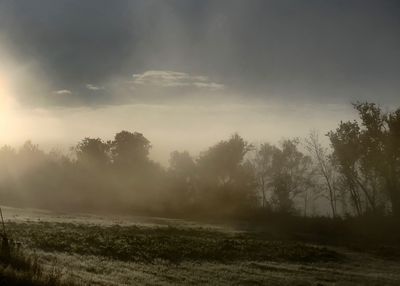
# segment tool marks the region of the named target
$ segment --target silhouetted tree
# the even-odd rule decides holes
[[[391,201],[392,206],[392,210],[395,216],[400,217],[400,108],[395,111],[386,115],[385,115],[384,119],[386,126],[385,132],[384,157],[387,163],[381,172],[385,180],[386,191]]]
[[[334,158],[338,164],[338,168],[341,173],[346,179],[347,185],[358,214],[362,214],[362,194],[366,203],[366,210],[370,209],[375,212],[384,208],[384,196],[388,197],[390,201],[393,214],[400,217],[400,146],[399,141],[400,127],[400,109],[393,112],[385,113],[375,104],[371,103],[357,103],[352,106],[358,111],[360,118],[360,124],[356,121],[352,122],[341,122],[337,129],[328,133],[332,146],[334,150],[333,154]]]
[[[313,191],[314,193],[313,171],[311,158],[305,155],[298,149],[299,139],[288,139],[281,142],[279,147],[266,143],[263,144],[257,149],[255,159],[253,160],[254,172],[261,195],[262,207],[268,207],[276,211],[284,213],[290,213],[296,210],[294,200],[301,195],[304,201],[304,210],[305,214]]]
[[[109,145],[101,140],[100,138],[89,138],[87,137],[80,141],[75,148],[77,159],[79,163],[86,164],[94,166],[104,166],[110,162],[109,149]]]
[[[312,162],[310,157],[303,154],[298,148],[299,141],[296,138],[291,140],[284,140],[281,145],[281,149],[276,149],[273,158],[273,168],[272,179],[270,184],[273,189],[272,201],[276,209],[281,212],[291,212],[294,210],[293,201],[297,196],[305,191],[312,186],[312,167],[311,169]]]
[[[332,131],[328,133],[333,149],[333,160],[339,171],[343,175],[344,181],[349,191],[352,204],[357,214],[361,215],[363,211],[362,202],[358,181],[359,181],[358,164],[361,152],[359,139],[360,133],[360,129],[357,122],[341,122],[338,128],[334,132]]]
[[[274,156],[280,151],[277,147],[272,145],[268,143],[263,143],[256,151],[256,155],[254,160],[255,174],[257,181],[258,188],[261,194],[261,203],[264,208],[270,205],[268,204],[270,194],[268,194],[272,180],[272,177],[274,165]]]
[[[142,211],[147,213],[160,214],[171,211],[176,214],[192,213],[236,216],[246,214],[259,207],[286,213],[294,213],[301,204],[306,216],[310,205],[319,195],[319,190],[325,190],[333,217],[338,216],[337,201],[341,200],[344,207],[351,201],[355,214],[361,215],[367,212],[374,214],[386,212],[400,217],[400,109],[386,113],[373,103],[358,103],[353,106],[358,112],[360,121],[340,122],[337,129],[328,133],[332,149],[331,156],[320,142],[316,133],[312,133],[306,141],[306,148],[312,157],[303,153],[297,139],[285,140],[276,146],[266,143],[251,153],[254,147],[237,134],[210,147],[195,159],[187,152],[172,152],[168,170],[149,159],[150,142],[141,133],[122,131],[116,134],[114,140],[106,142],[99,138],[84,138],[74,148],[76,159],[55,151],[45,152],[30,141],[25,142],[21,148],[16,149],[6,146],[0,149],[0,195],[2,200],[24,205],[29,202],[30,206],[45,207],[57,205],[80,210]],[[256,155],[250,160],[252,154]]]
[[[113,161],[113,163],[117,166],[128,169],[140,166],[148,161],[148,157],[149,151],[151,147],[150,141],[144,137],[141,133],[136,132],[132,133],[127,131],[121,131],[115,135],[114,141],[109,142]]]
[[[196,164],[194,160],[187,151],[182,152],[174,151],[172,153],[169,161],[170,165],[169,171],[170,185],[170,194],[167,195],[174,197],[173,198],[169,197],[170,203],[167,203],[173,208],[181,212],[188,211],[189,207],[193,206],[195,198],[196,180]]]
[[[255,179],[248,164],[245,164],[245,156],[253,147],[237,134],[233,134],[230,139],[226,141],[222,141],[211,147],[206,151],[201,154],[197,161],[199,172],[199,181],[202,199],[206,200],[205,204],[214,205],[219,205],[222,212],[224,207],[226,212],[233,212],[238,209],[247,207],[255,203]]]

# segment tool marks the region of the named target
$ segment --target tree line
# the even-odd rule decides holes
[[[282,140],[279,144],[264,143],[257,146],[251,144],[237,134],[210,147],[195,157],[184,151],[173,151],[167,168],[149,158],[151,143],[142,133],[123,131],[117,133],[113,140],[105,141],[99,138],[85,138],[72,148],[72,156],[55,151],[45,152],[28,140],[19,150],[5,145],[0,150],[0,199],[2,203],[11,205],[82,211],[95,211],[173,215],[239,216],[267,213],[282,213],[308,216],[323,215],[334,217],[374,215],[389,215],[400,218],[400,108],[386,113],[376,103],[353,103],[359,120],[340,122],[337,128],[326,134],[330,142],[329,147],[322,144],[318,133],[314,130],[304,139],[295,138]]]

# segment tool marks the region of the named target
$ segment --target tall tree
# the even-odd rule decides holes
[[[75,150],[78,162],[86,165],[95,166],[100,167],[98,166],[103,166],[109,163],[110,159],[109,154],[109,146],[99,138],[89,138],[87,137],[82,140],[76,145]]]
[[[312,180],[312,173],[313,171],[311,167],[312,163],[310,156],[305,155],[298,149],[299,141],[298,139],[293,139],[291,140],[284,140],[281,145],[281,148],[274,154],[273,163],[273,175],[271,185],[273,189],[273,195],[272,199],[276,209],[281,212],[290,212],[294,210],[293,202],[296,197],[311,188],[313,183]]]
[[[316,131],[312,131],[306,139],[306,148],[309,152],[313,158],[317,168],[316,169],[319,175],[321,176],[328,194],[328,198],[330,205],[333,218],[337,216],[337,202],[338,198],[337,191],[334,184],[334,169],[329,159],[327,148],[324,148],[320,142],[318,134]]]
[[[173,196],[175,198],[168,205],[174,205],[174,209],[178,208],[182,211],[184,211],[186,207],[190,207],[194,202],[195,198],[196,180],[196,164],[194,160],[191,156],[187,151],[182,152],[174,151],[172,153],[169,161],[170,165],[169,172],[170,184],[170,192],[169,196]]]
[[[360,118],[360,122],[341,122],[337,129],[328,133],[332,146],[334,150],[333,154],[339,166],[339,170],[346,179],[348,187],[359,214],[362,212],[361,193],[364,197],[366,202],[366,207],[375,212],[384,208],[383,198],[386,196],[390,202],[392,213],[396,216],[400,217],[400,129],[400,108],[392,112],[384,113],[380,107],[373,103],[357,103],[353,105],[358,112]]]
[[[272,178],[274,158],[275,154],[279,152],[278,148],[268,143],[263,143],[256,151],[256,155],[254,160],[255,170],[255,174],[257,182],[258,188],[261,194],[261,203],[263,208],[268,207],[269,196],[268,192],[271,182]]]
[[[347,187],[349,191],[353,207],[358,215],[362,215],[363,211],[362,199],[358,183],[359,181],[359,175],[358,162],[361,154],[360,137],[360,127],[356,121],[350,122],[341,122],[339,126],[335,131],[331,131],[328,133],[333,149],[333,160],[339,171],[343,176]]]
[[[305,201],[305,210],[309,198],[308,194],[313,187],[312,174],[313,172],[311,158],[300,151],[298,147],[299,143],[299,139],[288,139],[281,142],[279,147],[266,143],[262,144],[258,149],[253,164],[258,187],[261,193],[261,201],[263,207],[268,206],[280,212],[289,213],[295,210],[294,200],[301,194]]]
[[[202,196],[217,203],[226,208],[231,210],[245,208],[254,203],[254,190],[255,186],[254,177],[249,166],[245,161],[245,156],[253,147],[237,134],[233,134],[230,139],[226,141],[222,141],[211,147],[206,151],[201,154],[197,161],[199,176],[199,183],[201,184]]]
[[[383,175],[385,178],[386,189],[391,201],[393,213],[398,217],[400,217],[400,108],[395,111],[386,115],[384,118],[387,125],[385,143],[385,157],[384,157],[387,162],[386,166],[383,170]]]
[[[132,168],[137,168],[148,162],[148,156],[151,145],[149,140],[143,136],[143,134],[136,132],[121,131],[115,135],[114,141],[109,142],[111,150],[112,158],[115,165],[121,167],[129,169]]]

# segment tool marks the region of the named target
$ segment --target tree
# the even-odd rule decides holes
[[[305,155],[300,151],[298,149],[299,139],[289,139],[283,141],[281,145],[281,149],[277,149],[273,157],[272,179],[270,185],[273,190],[272,203],[279,212],[292,212],[294,208],[293,202],[296,197],[311,188],[313,184],[312,179],[312,167],[311,169],[312,162],[310,157]]]
[[[331,131],[328,134],[334,151],[332,155],[333,160],[339,171],[343,176],[348,189],[350,193],[351,200],[354,208],[357,214],[361,216],[362,208],[361,195],[356,183],[357,173],[357,162],[360,155],[360,146],[359,137],[360,129],[356,121],[352,122],[341,122],[335,132]]]
[[[254,161],[255,172],[255,176],[257,181],[258,188],[261,194],[261,204],[263,208],[269,206],[268,199],[268,187],[271,183],[273,168],[274,158],[275,154],[279,152],[278,148],[268,143],[263,143],[256,151],[256,155]]]
[[[170,164],[170,170],[175,173],[178,177],[184,178],[184,180],[190,180],[194,175],[196,165],[195,162],[191,156],[187,151],[182,152],[176,151],[175,151],[171,153],[171,154],[169,162]]]
[[[300,195],[302,195],[305,203],[305,212],[306,214],[307,204],[310,198],[308,192],[313,188],[314,184],[312,180],[312,175],[313,171],[311,158],[305,155],[298,149],[299,139],[288,139],[282,141],[279,147],[266,143],[262,144],[258,149],[253,163],[255,176],[257,180],[257,186],[261,193],[261,201],[263,207],[270,207],[279,212],[285,213],[289,213],[295,210],[294,200]]]
[[[317,169],[318,174],[322,177],[327,191],[328,191],[328,198],[330,205],[333,218],[337,216],[337,202],[338,198],[337,191],[334,185],[334,169],[329,159],[327,148],[324,148],[320,142],[318,134],[316,131],[312,131],[309,135],[309,137],[305,139],[306,144],[306,148],[314,159]]]
[[[241,208],[245,208],[255,203],[254,188],[255,190],[255,180],[250,167],[245,161],[245,156],[253,147],[237,134],[233,134],[230,139],[226,141],[222,141],[211,147],[206,151],[201,154],[197,161],[199,176],[199,185],[201,183],[202,197],[212,203],[217,204],[231,211],[236,211]]]
[[[392,205],[392,210],[395,216],[400,217],[400,108],[395,111],[386,115],[384,118],[387,125],[384,148],[384,157],[387,163],[383,169],[382,173],[385,179],[385,183],[387,192],[390,198]]]
[[[169,169],[170,189],[169,200],[172,201],[168,204],[173,207],[175,211],[179,209],[181,211],[185,211],[186,208],[191,206],[194,202],[195,198],[196,180],[196,164],[194,160],[187,151],[182,152],[174,151],[172,153],[169,161],[170,165]],[[173,199],[170,199],[172,195]]]
[[[115,135],[114,141],[109,142],[110,147],[113,161],[113,163],[117,166],[129,169],[135,167],[137,168],[148,162],[148,157],[149,151],[151,147],[150,141],[143,136],[143,134],[136,132],[132,133],[127,131],[121,131]]]
[[[366,202],[366,210],[370,209],[374,212],[384,209],[385,205],[383,201],[385,196],[389,199],[392,212],[395,216],[400,217],[400,115],[400,109],[387,113],[382,112],[381,108],[375,104],[366,102],[352,104],[358,112],[360,119],[360,123],[356,121],[350,122],[341,122],[337,129],[328,133],[334,151],[333,156],[337,163],[339,172],[346,178],[347,185],[358,214],[362,213],[362,200],[361,193],[364,197]]]
[[[217,180],[219,184],[229,183],[227,182],[234,180],[235,175],[244,159],[244,157],[253,147],[249,144],[241,137],[237,134],[233,134],[228,141],[222,141],[211,147],[207,151],[202,153],[198,159],[198,163],[203,169],[203,171],[208,172],[210,176]]]
[[[78,162],[86,165],[99,167],[100,166],[104,166],[110,162],[109,153],[109,148],[108,144],[104,142],[99,138],[90,138],[86,137],[78,143],[74,150],[75,150]]]

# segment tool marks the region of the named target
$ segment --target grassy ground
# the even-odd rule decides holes
[[[69,223],[33,222],[29,223],[9,223],[6,228],[30,248],[39,249],[50,252],[61,252],[100,256],[116,260],[149,263],[153,263],[157,260],[163,260],[173,263],[178,263],[188,261],[196,262],[211,261],[225,262],[226,263],[240,261],[276,261],[315,262],[338,261],[344,259],[342,255],[325,247],[318,247],[290,241],[271,241],[249,233],[241,233],[231,234],[197,228],[157,227],[117,226],[80,225]]]
[[[11,240],[7,237],[3,236],[1,237],[0,260],[0,285],[15,286],[72,286],[74,285],[72,281],[67,279],[61,280],[61,272],[56,268],[43,267],[39,262],[38,256],[20,248]]]
[[[245,231],[224,225],[213,226],[185,221],[158,219],[141,219],[128,218],[108,219],[85,215],[76,216],[46,213],[45,215],[27,215],[25,210],[20,211],[25,215],[18,215],[18,209],[9,210],[7,229],[27,249],[35,251],[41,263],[48,267],[56,265],[63,276],[72,278],[77,284],[88,285],[270,285],[400,285],[400,258],[392,255],[387,256],[350,247],[322,245],[279,238],[252,231]]]

